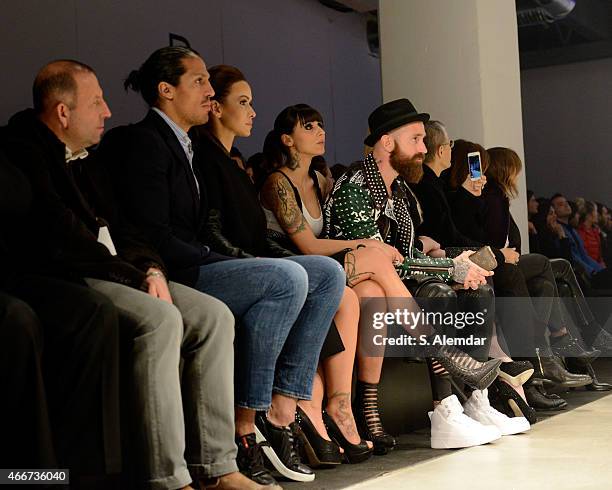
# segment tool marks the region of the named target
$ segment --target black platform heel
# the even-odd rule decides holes
[[[535,409],[528,405],[526,401],[508,384],[500,380],[496,380],[489,388],[488,392],[491,404],[495,409],[509,417],[525,417],[531,425],[537,423],[537,417]]]
[[[357,444],[352,444],[345,438],[340,429],[333,419],[325,412],[323,412],[323,419],[329,434],[332,439],[336,444],[344,449],[344,454],[342,455],[345,462],[352,464],[363,462],[372,456],[372,449],[369,448],[366,441],[362,440]]]
[[[300,456],[308,461],[309,466],[316,468],[328,468],[333,467],[342,463],[342,457],[338,445],[332,441],[324,439],[318,432],[304,411],[299,407],[297,407],[296,420],[299,426],[300,430],[296,435],[300,441]]]

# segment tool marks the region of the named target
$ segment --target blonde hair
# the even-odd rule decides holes
[[[486,176],[499,185],[508,199],[513,199],[517,197],[518,193],[518,188],[516,182],[516,178],[522,169],[522,163],[517,153],[512,149],[500,147],[496,147],[487,150],[489,155],[490,163],[489,167],[486,172]]]

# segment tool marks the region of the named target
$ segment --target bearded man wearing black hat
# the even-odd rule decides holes
[[[486,313],[483,331],[490,338],[494,316],[494,300],[492,288],[486,284],[486,277],[492,274],[468,260],[470,252],[465,252],[452,260],[439,251],[439,245],[430,238],[415,236],[415,230],[422,220],[421,206],[407,184],[417,182],[423,174],[422,164],[427,151],[423,141],[425,134],[424,123],[429,120],[429,114],[419,113],[408,99],[399,99],[384,104],[373,111],[368,119],[370,132],[364,143],[373,149],[363,161],[355,164],[339,178],[325,207],[325,234],[328,238],[350,240],[367,238],[378,239],[397,248],[406,258],[396,265],[396,270],[414,297],[443,298],[447,301],[433,300],[428,304],[429,310],[441,311],[454,310],[458,302],[461,309],[469,302],[465,297],[471,296],[471,306]],[[435,361],[429,360],[434,400],[441,401],[430,415],[432,424],[431,443],[433,448],[465,447],[484,443],[490,435],[483,429],[483,425],[495,425],[504,434],[521,432],[529,428],[529,424],[523,416],[511,419],[489,407],[487,390],[475,390],[465,406],[468,417],[451,390],[448,375]],[[457,296],[451,283],[463,285],[464,290]],[[486,357],[490,348],[487,341],[478,355]],[[426,255],[433,251],[437,257]]]

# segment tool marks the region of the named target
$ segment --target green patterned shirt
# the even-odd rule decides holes
[[[429,257],[417,249],[414,244],[414,225],[409,211],[412,203],[412,211],[421,215],[418,201],[402,177],[397,177],[392,186],[392,196],[388,195],[384,182],[371,152],[362,163],[353,165],[338,180],[324,210],[325,222],[322,236],[333,239],[355,240],[360,239],[377,239],[397,248],[405,258],[404,262],[395,267],[401,279],[410,279],[425,276],[434,276],[446,282],[451,282],[455,263],[450,259]]]

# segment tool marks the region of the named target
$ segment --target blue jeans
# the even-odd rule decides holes
[[[311,399],[312,384],[321,348],[343,294],[345,283],[345,272],[337,262],[327,257],[317,256],[297,256],[284,259],[274,259],[264,258],[224,261],[202,266],[195,288],[224,302],[236,317],[235,354],[235,405],[255,410],[268,410],[274,392],[298,399]]]

